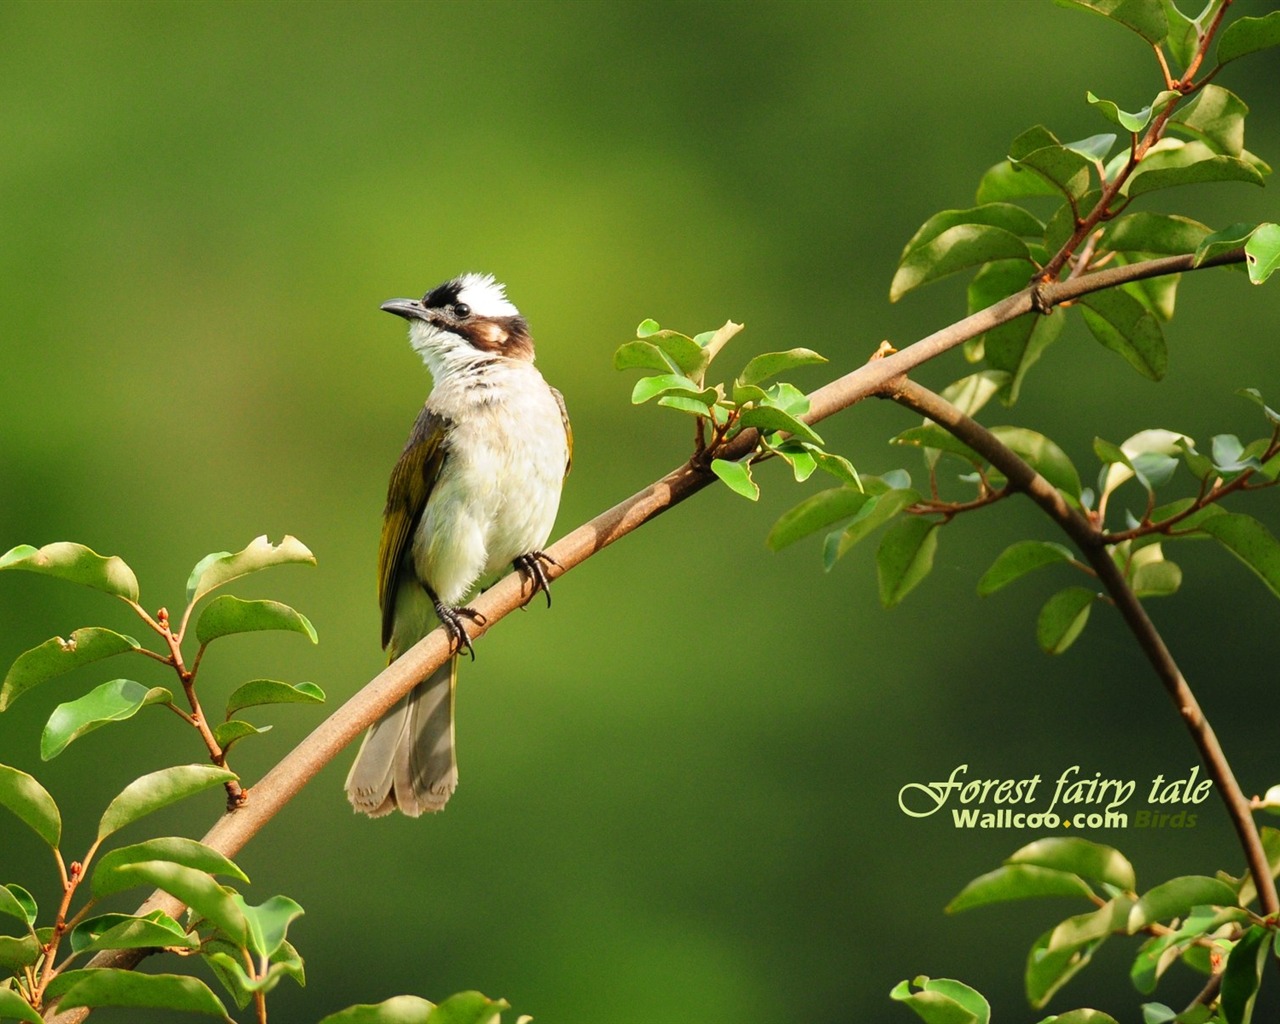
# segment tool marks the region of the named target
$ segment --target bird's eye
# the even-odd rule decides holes
[[[464,319],[471,315],[471,310],[469,306],[464,303],[456,303],[453,308],[454,315],[459,319]]]

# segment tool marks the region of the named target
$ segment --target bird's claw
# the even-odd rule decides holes
[[[435,610],[443,626],[450,637],[456,654],[466,651],[472,660],[476,659],[474,649],[462,621],[464,617],[479,625],[483,626],[487,621],[485,616],[470,607],[451,607],[436,601]]]
[[[517,557],[513,562],[513,567],[519,572],[528,576],[534,589],[531,597],[540,590],[545,594],[548,608],[551,606],[550,580],[546,572],[546,565],[563,568],[556,560],[544,552],[535,550]]]

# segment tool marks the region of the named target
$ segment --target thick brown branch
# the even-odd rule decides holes
[[[1275,883],[1250,808],[1214,732],[1168,648],[1112,557],[1102,533],[1044,478],[989,431],[946,400],[903,377],[887,385],[884,395],[934,421],[989,461],[1007,477],[1013,487],[1024,492],[1070,536],[1093,567],[1178,710],[1225,805],[1245,854],[1264,916],[1280,911]]]
[[[222,816],[202,841],[227,856],[234,856],[313,776],[420,681],[428,677],[451,654],[445,630],[438,628],[380,673],[321,724],[248,791],[245,804]],[[806,422],[815,423],[881,390],[890,381],[976,336],[1033,311],[1047,312],[1061,302],[1130,281],[1198,269],[1191,254],[1114,267],[1061,282],[1038,283],[884,358],[877,358],[812,393]],[[554,579],[716,480],[710,472],[686,464],[570,533],[546,551],[553,560],[547,575]],[[514,572],[486,591],[473,604],[485,625],[468,622],[470,636],[478,637],[533,596]],[[760,435],[750,428],[716,451],[718,458],[739,459],[755,451]],[[89,966],[132,968],[143,958],[143,951],[114,951],[98,954]],[[153,893],[137,913],[162,909],[176,917],[184,908],[165,893]],[[1244,262],[1243,248],[1202,263],[1201,268]],[[74,1024],[84,1019],[88,1011],[75,1010],[53,1017],[54,1024]]]

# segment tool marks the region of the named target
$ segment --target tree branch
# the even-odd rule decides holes
[[[201,841],[232,858],[334,757],[452,654],[445,631],[438,628],[393,662],[323,722],[248,790],[246,803],[222,816]],[[1087,294],[1135,280],[1243,262],[1243,247],[1195,265],[1193,255],[1167,257],[1098,271],[1062,281],[1038,282],[891,355],[875,359],[812,393],[805,421],[813,424],[873,395],[914,368],[987,331],[1029,313],[1048,313],[1053,307]],[[546,550],[554,562],[547,566],[547,576],[553,580],[716,480],[708,470],[686,463],[641,491],[579,527]],[[476,639],[533,596],[520,576],[512,572],[471,603],[485,624],[466,622],[468,635]],[[758,446],[759,432],[748,428],[714,451],[715,457],[733,460],[747,456]],[[145,957],[146,950],[99,952],[88,967],[133,968]],[[164,892],[156,892],[135,912],[141,915],[160,908],[176,918],[184,905]],[[79,1024],[89,1011],[78,1009],[49,1018],[55,1024]]]
[[[1164,641],[1112,557],[1103,533],[1082,513],[1067,502],[1058,490],[992,433],[941,397],[904,377],[887,384],[883,395],[929,418],[988,460],[1008,478],[1012,487],[1025,493],[1067,533],[1092,565],[1179,712],[1224,803],[1245,855],[1264,916],[1280,911],[1275,882],[1250,807],[1213,730]]]

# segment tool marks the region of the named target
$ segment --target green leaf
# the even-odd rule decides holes
[[[318,638],[315,629],[306,617],[289,606],[270,600],[245,601],[227,594],[213,600],[203,609],[196,626],[196,635],[201,645],[206,645],[214,639],[231,634],[263,630],[280,630],[300,633],[308,637],[312,643],[318,643]]]
[[[806,424],[779,408],[767,405],[750,407],[744,410],[739,417],[739,423],[745,427],[753,427],[764,432],[779,430],[788,432],[795,437],[819,446],[823,443],[821,437]]]
[[[1076,586],[1064,589],[1051,597],[1042,608],[1037,623],[1037,640],[1042,649],[1048,654],[1060,654],[1067,650],[1079,635],[1087,622],[1093,603],[1097,596],[1096,591]]]
[[[1222,514],[1201,522],[1199,529],[1216,539],[1255,573],[1276,596],[1280,598],[1280,545],[1264,524],[1249,516],[1242,514]]]
[[[1079,475],[1070,459],[1060,447],[1050,439],[1039,433],[1025,428],[1008,426],[998,426],[991,429],[991,433],[1028,463],[1052,485],[1078,501],[1082,490]]]
[[[1162,42],[1168,34],[1169,26],[1161,0],[1054,0],[1060,6],[1088,10],[1104,16],[1137,33],[1153,45]]]
[[[164,837],[112,850],[97,860],[92,879],[92,892],[95,898],[101,898],[140,884],[135,876],[122,873],[121,869],[146,861],[167,861],[211,875],[224,875],[248,883],[249,879],[235,863],[206,845],[191,839],[176,837]]]
[[[666,330],[652,333],[648,337],[650,343],[660,350],[681,374],[692,377],[701,374],[710,362],[710,354],[694,340],[676,331]]]
[[[1188,67],[1193,59],[1198,45],[1197,22],[1180,11],[1177,6],[1175,0],[1162,0],[1170,30],[1165,42],[1174,58],[1182,68]]]
[[[83,976],[62,995],[57,1008],[62,1012],[81,1007],[105,1007],[109,1006],[166,1009],[204,1014],[230,1022],[223,1004],[204,983],[192,977],[167,974],[145,974],[127,970],[102,968],[82,971]]]
[[[704,418],[709,416],[714,417],[717,423],[724,422],[718,414],[722,411],[720,407],[714,405],[709,406],[698,400],[678,395],[664,395],[657,399],[656,404],[662,407],[675,409],[681,412]]]
[[[1248,929],[1231,950],[1222,977],[1221,1008],[1226,1024],[1249,1024],[1272,937],[1272,931],[1261,925],[1255,925]]]
[[[101,819],[97,836],[99,841],[146,815],[196,793],[238,778],[234,773],[211,765],[192,764],[175,766],[147,774],[133,781],[111,801]]]
[[[132,878],[135,884],[146,884],[165,891],[217,927],[236,944],[243,945],[248,941],[248,923],[234,896],[206,872],[168,861],[138,861],[118,866],[115,870],[119,875]]]
[[[807,396],[789,383],[782,382],[772,385],[766,392],[766,404],[772,407],[777,408],[795,417],[803,416],[810,411],[810,403]]]
[[[414,995],[400,995],[378,1004],[366,1004],[356,1005],[325,1017],[318,1024],[427,1024],[435,1005]]]
[[[1179,565],[1163,559],[1135,566],[1131,576],[1130,584],[1136,596],[1140,598],[1147,597],[1170,596],[1178,591],[1182,581],[1182,572]],[[1141,549],[1146,552],[1150,547]]]
[[[749,466],[742,462],[733,462],[721,459],[714,459],[710,467],[713,473],[730,487],[734,492],[754,501],[759,499],[759,487],[752,479]]]
[[[921,448],[927,451],[937,451],[954,455],[975,466],[981,466],[986,462],[980,455],[945,429],[930,422],[917,427],[909,428],[890,439],[890,443]]]
[[[255,993],[271,992],[286,975],[292,977],[301,985],[305,985],[305,974],[301,960],[296,951],[286,940],[269,959],[267,970],[256,978],[250,978],[245,970],[241,948],[216,938],[205,943],[202,954],[208,966],[242,1009],[253,999]]]
[[[743,330],[744,325],[728,319],[725,324],[713,332],[706,332],[697,336],[696,342],[707,351],[709,360],[713,359],[737,334]]]
[[[981,179],[975,198],[980,205],[1034,196],[1059,195],[1058,190],[1039,175],[1005,159],[987,170]]]
[[[1037,840],[1021,848],[1008,858],[1007,864],[1033,865],[1065,872],[1110,885],[1127,892],[1134,891],[1136,887],[1136,877],[1132,865],[1124,855],[1112,847],[1076,837],[1053,837]]]
[[[977,589],[980,596],[988,596],[1034,570],[1049,564],[1073,562],[1074,557],[1071,551],[1062,545],[1052,542],[1028,540],[1013,544],[1005,549],[979,580]]]
[[[1244,151],[1244,121],[1248,111],[1247,105],[1231,91],[1213,84],[1207,84],[1197,95],[1191,104],[1175,112],[1169,121],[1170,126],[1177,127],[1207,144],[1215,153],[1240,157]]]
[[[18,938],[7,936],[0,936],[0,971],[5,976],[19,973],[23,967],[35,964],[42,954],[41,945],[35,936],[28,934]],[[0,993],[7,991],[0,988]]]
[[[14,917],[28,925],[34,925],[37,911],[34,900],[26,890],[15,883],[11,883],[5,886],[0,886],[0,913]]]
[[[1162,331],[1156,318],[1137,300],[1122,290],[1113,288],[1082,296],[1078,301],[1086,323],[1094,337],[1105,347],[1117,353],[1142,374],[1153,380],[1162,380],[1168,365],[1168,352]]]
[[[11,989],[0,988],[0,1018],[10,1018],[35,1024],[43,1024],[43,1017],[37,1012],[15,991]]]
[[[1280,266],[1280,224],[1268,223],[1259,226],[1249,239],[1245,247],[1249,277],[1252,284],[1263,284]]]
[[[215,741],[224,752],[228,751],[232,745],[242,739],[250,736],[259,735],[271,730],[272,726],[257,727],[246,721],[233,719],[220,724],[213,729],[213,734]]]
[[[1094,135],[1078,141],[1063,143],[1063,147],[1084,157],[1091,161],[1102,162],[1115,144],[1117,137],[1114,133],[1107,133]],[[1093,194],[1100,196],[1100,191]]]
[[[951,901],[945,909],[947,913],[954,913],[996,903],[1032,898],[1063,896],[1094,898],[1093,890],[1075,873],[1046,866],[1013,863],[1004,865],[971,881]]]
[[[1210,233],[1210,229],[1200,222],[1180,216],[1140,212],[1123,216],[1112,223],[1101,244],[1103,248],[1113,251],[1176,255],[1194,252]]]
[[[889,997],[906,1005],[928,1024],[988,1024],[990,1017],[990,1007],[987,1001],[979,992],[954,979],[933,979],[919,975],[913,982],[920,991],[911,992],[911,984],[905,979],[891,990]]]
[[[1273,426],[1280,425],[1280,413],[1268,406],[1265,400],[1257,388],[1243,388],[1236,390],[1236,394],[1247,399],[1261,408],[1266,418]]]
[[[647,318],[638,325],[636,332],[637,338],[642,339],[646,338],[660,331],[660,326],[654,319]]]
[[[906,508],[920,499],[918,492],[909,488],[896,488],[875,496],[861,507],[852,520],[843,530],[838,530],[829,535],[824,544],[824,566],[828,571],[851,547]]]
[[[657,370],[666,373],[672,372],[675,368],[663,355],[660,349],[651,342],[638,340],[625,343],[616,350],[614,360],[615,369],[622,370],[636,368]]]
[[[49,846],[57,849],[61,833],[61,819],[56,803],[47,791],[30,775],[0,763],[0,805],[8,809],[29,827]]]
[[[791,466],[796,482],[804,482],[816,471],[818,464],[817,459],[809,447],[800,442],[788,441],[774,449],[779,456]]]
[[[70,938],[73,952],[89,952],[108,949],[171,948],[196,949],[200,944],[198,937],[187,934],[180,924],[162,911],[157,910],[141,917],[118,914],[106,914],[83,921],[73,929]]]
[[[228,698],[226,710],[227,717],[246,707],[274,704],[322,704],[326,698],[322,689],[314,683],[304,682],[294,685],[279,681],[266,679],[256,679],[241,685]]]
[[[1043,233],[1044,224],[1020,206],[1006,203],[989,203],[971,209],[940,211],[923,224],[907,243],[900,259],[904,259],[911,252],[930,242],[948,229],[963,224],[976,224],[997,227],[1017,236],[1038,237]]]
[[[1194,266],[1199,266],[1206,261],[1245,246],[1260,225],[1245,223],[1237,223],[1205,236],[1195,250]]]
[[[1079,199],[1089,190],[1090,172],[1093,166],[1091,160],[1081,153],[1060,144],[1055,144],[1031,151],[1017,160],[1018,165],[1032,170],[1070,199]]]
[[[983,370],[964,377],[947,386],[941,393],[941,397],[957,407],[964,415],[972,417],[978,412],[1003,388],[1010,384],[1010,374],[1000,370]]]
[[[1068,981],[1087,965],[1098,948],[1118,926],[1131,901],[1122,899],[1112,901],[1095,911],[1068,918],[1039,937],[1031,948],[1027,963],[1025,982],[1028,999],[1033,1007],[1040,1008]]]
[[[1243,17],[1229,24],[1219,38],[1216,54],[1218,64],[1225,64],[1242,56],[1268,48],[1280,45],[1280,10],[1261,17]]]
[[[502,1010],[509,1009],[509,1004],[504,1000],[490,1000],[479,992],[471,991],[455,994],[436,1007],[428,1018],[427,1024],[498,1024]]]
[[[69,542],[57,542],[37,549],[28,545],[21,545],[10,550],[0,557],[0,570],[15,569],[35,572],[81,584],[132,601],[137,601],[139,594],[137,578],[127,564],[117,556],[102,557],[83,545]]]
[[[1186,916],[1193,907],[1205,905],[1231,907],[1236,905],[1237,897],[1234,889],[1219,879],[1206,876],[1181,876],[1156,886],[1144,893],[1131,909],[1127,921],[1127,930],[1131,935],[1152,924]]]
[[[1214,154],[1209,147],[1197,141],[1183,143],[1167,137],[1158,149],[1154,147],[1138,166],[1124,190],[1131,199],[1159,189],[1195,184],[1225,181],[1241,181],[1262,186],[1264,182],[1262,173],[1245,159],[1232,156]]]
[[[1010,232],[998,227],[974,224],[960,224],[948,229],[927,243],[912,250],[904,256],[891,283],[890,300],[895,302],[911,290],[946,275],[996,260],[1025,259],[1028,264],[1028,274],[1033,267],[1026,243]]]
[[[643,377],[636,381],[631,398],[632,404],[642,404],[656,397],[669,395],[695,399],[707,406],[713,405],[719,396],[714,388],[702,388],[693,381],[683,375],[667,373]]]
[[[248,924],[248,948],[259,956],[271,957],[286,940],[289,924],[304,913],[303,908],[290,898],[278,895],[257,906],[248,905],[238,893],[233,898]]]
[[[55,637],[20,655],[14,662],[0,687],[0,711],[4,711],[21,695],[35,686],[66,673],[77,667],[129,650],[137,650],[140,646],[135,639],[102,627],[88,627],[75,630],[67,640]]]
[[[896,605],[928,575],[932,568],[937,546],[937,522],[919,517],[902,519],[887,530],[878,548],[876,558],[880,600],[885,609]]]
[[[766,543],[773,551],[778,551],[803,538],[855,514],[871,499],[871,495],[852,487],[847,486],[826,490],[812,495],[782,515],[775,524],[766,538]]]
[[[819,468],[845,483],[859,489],[863,488],[859,475],[851,463],[843,457],[829,452],[813,450],[812,453],[817,462]]]
[[[1011,405],[1016,402],[1026,375],[1043,353],[1060,335],[1066,320],[1065,310],[1059,308],[1046,315],[1030,314],[994,328],[984,334],[984,354],[989,367],[1012,374],[1007,401]]]
[[[127,720],[147,705],[172,703],[173,695],[168,689],[161,687],[150,688],[129,679],[116,679],[100,685],[78,700],[57,705],[41,734],[40,751],[42,760],[48,761],[57,756],[74,740],[109,723]]]
[[[316,559],[310,550],[294,537],[286,535],[278,545],[271,544],[266,536],[262,535],[253,540],[246,548],[236,553],[218,552],[206,556],[194,567],[187,584],[187,604],[193,604],[214,589],[230,581],[275,565],[284,564],[316,564]]]
[[[782,372],[798,366],[827,362],[826,358],[808,348],[795,348],[785,351],[764,353],[751,359],[736,379],[743,385],[755,385]]]
[[[1106,118],[1131,133],[1137,133],[1144,130],[1157,110],[1162,111],[1170,100],[1179,98],[1181,93],[1169,89],[1158,94],[1151,104],[1134,113],[1128,113],[1120,109],[1114,102],[1098,98],[1091,91],[1086,94],[1088,103],[1093,106]]]

